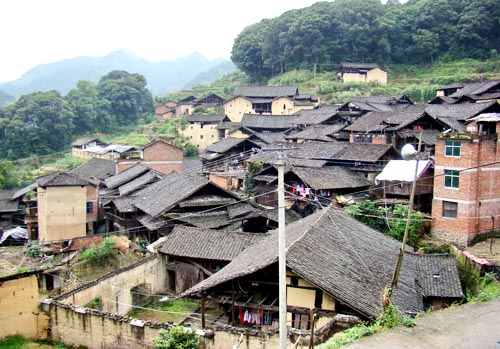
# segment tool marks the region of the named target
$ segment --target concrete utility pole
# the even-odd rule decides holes
[[[280,349],[287,349],[287,309],[286,286],[286,250],[285,227],[285,211],[284,188],[284,165],[283,154],[279,152],[276,166],[277,164],[278,176],[278,225],[279,243],[278,247],[279,251],[278,258],[279,256],[279,325]]]

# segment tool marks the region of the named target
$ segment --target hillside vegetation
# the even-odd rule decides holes
[[[306,8],[289,11],[274,19],[265,19],[246,28],[235,38],[231,60],[254,81],[261,81],[285,72],[297,69],[310,69],[314,66],[318,69],[336,71],[340,62],[376,62],[383,65],[390,64],[431,64],[438,59],[455,60],[467,58],[484,59],[496,56],[500,48],[500,2],[496,0],[410,0],[401,5],[398,0],[390,0],[383,4],[378,0],[338,0],[327,2],[319,2]]]

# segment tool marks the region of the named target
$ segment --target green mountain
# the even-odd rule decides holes
[[[211,82],[226,73],[235,69],[234,65],[229,61],[222,59],[208,60],[198,53],[172,61],[151,62],[136,56],[130,50],[120,50],[101,57],[78,57],[49,64],[38,65],[27,72],[17,80],[0,84],[0,89],[16,98],[23,95],[39,91],[57,90],[63,95],[75,87],[78,81],[85,80],[97,83],[101,77],[114,70],[124,70],[130,73],[138,73],[144,76],[148,82],[147,87],[153,95],[161,95],[181,89],[195,81],[205,79],[210,76]]]

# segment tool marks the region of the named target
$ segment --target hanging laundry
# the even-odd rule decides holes
[[[250,314],[248,310],[246,310],[244,314],[244,322],[245,324],[249,323],[250,319]]]

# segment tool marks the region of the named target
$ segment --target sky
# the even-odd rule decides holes
[[[152,62],[177,59],[198,52],[208,59],[223,58],[229,59],[234,39],[244,28],[265,18],[274,18],[289,10],[310,6],[319,0],[177,0],[0,0],[0,29],[1,35],[0,72],[0,82],[15,80],[34,66],[80,56],[100,57],[117,50],[128,49],[138,56]]]

